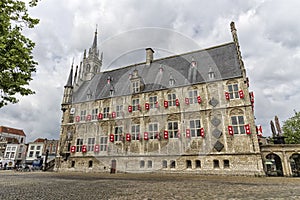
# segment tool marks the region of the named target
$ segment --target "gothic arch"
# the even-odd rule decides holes
[[[241,109],[234,108],[230,110],[229,114],[230,116],[237,115],[244,115],[244,111]]]

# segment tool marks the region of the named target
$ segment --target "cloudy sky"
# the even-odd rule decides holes
[[[39,137],[51,139],[59,139],[61,116],[60,106],[63,90],[74,57],[74,65],[80,64],[84,50],[91,47],[96,27],[98,25],[98,43],[100,50],[104,55],[103,70],[110,69],[116,67],[121,63],[136,63],[144,60],[140,52],[148,46],[158,50],[155,54],[155,58],[167,55],[211,47],[232,41],[229,25],[231,21],[235,21],[244,62],[250,81],[250,89],[255,92],[255,108],[256,124],[261,124],[265,135],[270,135],[269,121],[277,114],[282,123],[294,114],[294,110],[300,111],[300,72],[299,68],[300,60],[300,1],[236,0],[222,0],[216,1],[198,0],[163,0],[149,0],[145,1],[135,0],[121,0],[117,1],[103,0],[42,0],[36,7],[30,10],[31,15],[40,19],[40,23],[35,29],[26,31],[26,35],[36,42],[34,57],[39,64],[31,82],[30,87],[36,91],[35,95],[21,98],[18,104],[10,105],[0,109],[0,125],[23,129],[27,135],[27,143]],[[129,55],[121,62],[123,55]]]

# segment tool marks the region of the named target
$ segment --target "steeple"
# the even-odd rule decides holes
[[[72,81],[73,77],[73,62],[71,68],[71,69],[68,80],[65,86],[66,87],[72,87],[73,86],[72,82],[73,84],[73,79]]]
[[[96,24],[96,28],[93,42],[92,49],[98,50],[97,49],[97,26]]]
[[[64,87],[64,93],[62,103],[62,110],[66,110],[67,108],[66,106],[71,104],[72,102],[73,85],[73,62],[71,68],[70,72],[66,85]]]

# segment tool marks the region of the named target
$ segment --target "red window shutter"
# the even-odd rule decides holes
[[[164,139],[168,139],[169,135],[168,137],[168,131],[166,129],[164,132]]]
[[[156,133],[155,136],[155,138],[159,140],[160,138],[160,137],[159,133]]]
[[[80,122],[80,116],[76,116],[75,120],[77,121],[75,122]]]
[[[244,98],[244,94],[243,90],[239,90],[239,96],[242,100]]]
[[[185,98],[185,102],[188,106],[189,104],[189,98]]]
[[[197,98],[198,103],[200,104],[202,101],[201,97],[199,95]]]
[[[232,126],[228,126],[228,131],[229,135],[233,135],[234,134],[233,129],[233,127]]]
[[[204,128],[200,128],[200,136],[203,137],[205,136]]]
[[[89,115],[91,114],[87,115],[86,120],[89,121],[91,120],[91,115]]]
[[[116,118],[116,112],[112,112],[112,118]]]
[[[98,119],[103,119],[103,114],[101,113],[98,114]]]
[[[262,127],[263,126],[260,125],[256,126],[257,134],[260,136],[262,136],[262,131],[263,133],[262,128]]]
[[[251,124],[245,124],[247,125],[243,125],[245,126],[246,134],[251,134],[250,125]]]
[[[139,111],[141,111],[141,106],[139,105],[137,105]]]
[[[110,142],[114,142],[114,134],[110,134]]]
[[[145,109],[148,110],[150,109],[150,104],[149,103],[145,103]]]
[[[96,144],[94,147],[94,152],[99,152],[99,144]]]
[[[144,132],[144,140],[148,140],[149,139],[148,136],[148,132]]]
[[[164,101],[164,107],[167,108],[168,108],[168,101]]]
[[[85,153],[87,152],[87,148],[86,145],[83,145],[82,148],[82,152]]]
[[[128,112],[132,112],[132,106],[130,106],[132,105],[128,106]]]
[[[254,92],[250,92],[249,94],[251,103],[253,104],[254,102]]]
[[[131,136],[128,132],[126,135],[126,141],[131,141]]]
[[[181,134],[179,129],[178,131],[177,136],[177,138],[181,138]]]
[[[176,106],[180,106],[180,104],[179,99],[176,99],[175,102]]]
[[[70,148],[71,153],[75,153],[76,151],[76,146],[71,146],[71,150]]]
[[[186,137],[189,138],[190,138],[190,129],[186,129]]]
[[[230,97],[229,92],[225,92],[225,98],[226,100],[230,100]]]

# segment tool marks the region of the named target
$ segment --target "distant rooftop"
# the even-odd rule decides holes
[[[23,130],[12,128],[10,127],[0,126],[0,133],[5,133],[17,135],[22,136],[26,136],[26,135]]]

